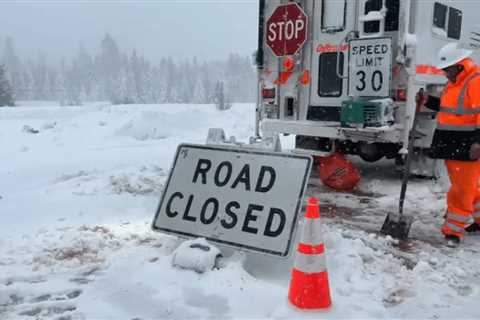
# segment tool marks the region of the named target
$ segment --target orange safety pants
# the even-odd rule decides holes
[[[475,222],[480,223],[480,161],[466,161],[446,160],[445,162],[451,183],[451,187],[447,195],[447,209],[446,220],[442,228],[443,235],[455,235],[459,237],[463,236],[465,228],[472,222],[472,217]]]

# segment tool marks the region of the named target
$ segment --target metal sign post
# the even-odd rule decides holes
[[[299,211],[311,168],[312,160],[310,156],[268,152],[243,148],[208,146],[183,144],[178,147],[173,165],[152,225],[153,230],[189,237],[203,237],[210,241],[243,249],[284,257],[289,253]]]

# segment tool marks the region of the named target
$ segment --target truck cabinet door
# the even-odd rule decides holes
[[[342,101],[347,98],[347,81],[341,77],[347,73],[348,45],[343,42],[347,33],[354,29],[354,25],[355,1],[341,0],[325,0],[321,1],[314,1],[313,45],[312,48],[311,69],[312,81],[310,93],[309,109],[307,115],[307,120],[339,121],[339,110]]]

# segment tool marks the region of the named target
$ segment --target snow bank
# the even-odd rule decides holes
[[[188,264],[210,270],[217,251],[213,248],[207,256],[176,237],[152,232],[150,227],[178,142],[203,143],[209,127],[224,127],[228,136],[234,135],[244,142],[254,133],[254,105],[244,104],[220,113],[212,106],[191,105],[109,106],[70,108],[40,107],[0,108],[0,236],[0,319],[6,319],[183,319],[188,318],[243,319],[247,318],[314,319],[413,319],[478,319],[478,298],[480,290],[480,260],[479,237],[467,236],[458,250],[445,248],[439,231],[445,210],[445,190],[441,183],[412,178],[408,186],[405,212],[416,217],[407,243],[401,243],[377,233],[388,212],[397,211],[401,176],[388,161],[369,164],[355,161],[362,172],[363,180],[357,189],[350,193],[335,192],[325,187],[313,171],[306,193],[320,200],[333,305],[330,310],[318,312],[303,312],[293,308],[286,302],[293,258],[281,259],[220,247],[224,258],[216,271],[200,273],[172,266],[172,261],[184,257]],[[36,135],[21,130],[25,124],[39,131]],[[281,139],[292,144],[292,136]]]
[[[129,136],[138,140],[159,139],[164,139],[179,134],[185,133],[185,131],[194,131],[196,125],[203,126],[202,120],[206,118],[204,117],[197,118],[190,112],[184,113],[174,116],[159,112],[140,112],[120,128],[116,132],[118,135]],[[191,124],[195,124],[193,128]]]
[[[184,110],[177,113],[167,113],[159,111],[142,111],[138,112],[128,121],[115,132],[120,136],[128,136],[138,140],[163,139],[174,136],[182,136],[187,135],[191,132],[195,132],[200,128],[208,127],[209,123],[209,119],[207,105],[203,111],[196,108],[193,110]]]

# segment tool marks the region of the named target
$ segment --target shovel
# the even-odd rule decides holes
[[[399,210],[397,214],[393,213],[388,214],[383,224],[380,232],[383,234],[392,236],[394,238],[402,240],[406,240],[412,224],[413,222],[413,217],[404,215],[403,210],[410,170],[411,163],[413,158],[413,145],[415,137],[415,131],[417,124],[417,115],[421,107],[423,99],[418,99],[416,106],[416,111],[414,115],[413,123],[409,133],[407,154],[403,170],[402,184],[399,201]],[[423,89],[420,89],[419,93],[423,98]]]

